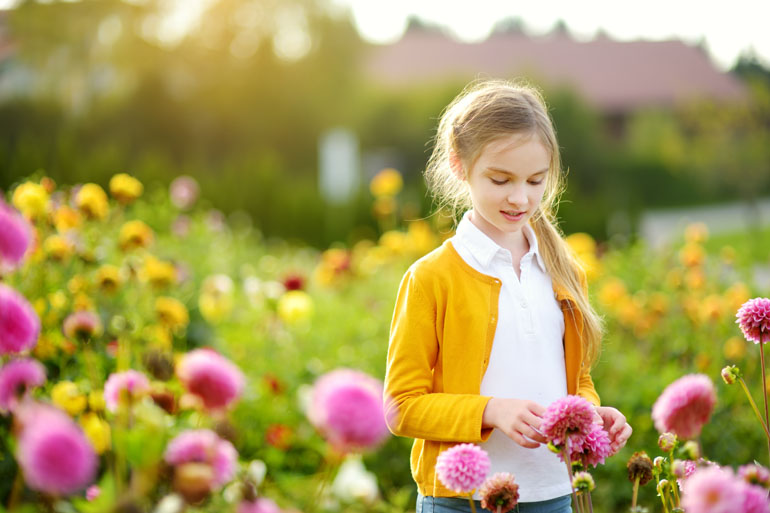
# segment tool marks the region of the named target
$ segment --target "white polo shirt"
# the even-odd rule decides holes
[[[520,262],[520,278],[515,274],[511,253],[497,244],[469,220],[470,211],[464,215],[451,242],[464,261],[477,271],[500,280],[499,316],[488,367],[482,380],[480,394],[500,398],[513,398],[531,400],[546,407],[552,402],[567,395],[566,375],[563,344],[564,330],[563,314],[555,297],[551,279],[540,254],[534,230],[527,224],[522,229],[531,247]],[[499,472],[513,473],[519,488],[521,502],[543,501],[569,494],[571,490],[566,465],[543,444],[535,450],[522,447],[495,428],[487,441],[479,445],[488,452],[491,462],[490,475]],[[481,499],[477,492],[473,498]]]

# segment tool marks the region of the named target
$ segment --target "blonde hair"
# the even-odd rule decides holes
[[[598,357],[603,331],[602,320],[590,304],[585,286],[585,274],[563,237],[556,220],[559,198],[564,189],[564,175],[561,168],[560,152],[553,124],[541,93],[535,88],[522,82],[511,82],[499,80],[485,80],[471,83],[447,106],[440,120],[435,139],[435,144],[425,172],[426,181],[439,208],[447,209],[456,217],[472,205],[467,182],[460,179],[453,170],[453,159],[459,159],[466,177],[488,143],[513,134],[529,135],[536,134],[550,155],[550,163],[546,178],[545,192],[541,204],[529,221],[537,237],[540,251],[553,281],[567,290],[575,300],[575,306],[583,315],[583,331],[584,361],[591,366]]]

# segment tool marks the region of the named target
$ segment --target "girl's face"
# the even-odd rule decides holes
[[[545,190],[545,180],[549,170],[550,154],[537,136],[526,134],[513,134],[488,143],[471,169],[467,176],[474,212],[472,220],[481,230],[503,247],[524,239],[521,229],[538,209]]]

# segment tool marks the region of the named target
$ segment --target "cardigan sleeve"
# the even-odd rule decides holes
[[[482,428],[482,415],[490,398],[474,394],[459,394],[435,392],[433,374],[439,353],[439,342],[436,323],[437,319],[435,298],[425,292],[413,269],[409,268],[400,285],[391,326],[384,389],[384,396],[387,424],[394,435],[438,441],[459,442],[483,442],[491,435],[492,428]]]

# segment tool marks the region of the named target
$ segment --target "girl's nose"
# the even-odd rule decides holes
[[[527,202],[527,198],[526,193],[523,186],[514,186],[508,195],[507,200],[510,204],[518,207],[522,207],[526,206]]]

